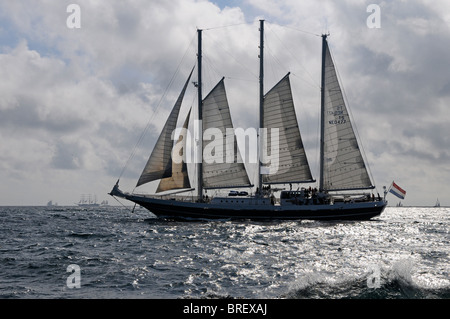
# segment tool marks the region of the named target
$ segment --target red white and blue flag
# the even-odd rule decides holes
[[[393,182],[390,188],[389,192],[393,194],[401,199],[404,199],[406,195],[406,191],[404,190],[400,187],[394,182]]]

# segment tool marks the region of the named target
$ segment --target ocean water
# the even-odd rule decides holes
[[[104,207],[85,209],[74,207],[0,207],[0,299],[10,299],[147,298],[180,299],[219,298],[276,299],[450,299],[450,208],[387,208],[381,216],[370,221],[356,222],[280,221],[266,222],[244,221],[217,221],[185,222],[155,219],[148,211],[141,209],[132,210],[122,207]]]

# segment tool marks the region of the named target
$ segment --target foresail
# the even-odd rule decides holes
[[[275,168],[275,170],[270,169],[270,173],[262,175],[264,183],[292,183],[309,182],[313,181],[312,176],[303,145],[297,120],[289,78],[289,73],[264,96],[263,112],[263,124],[268,133],[274,128],[278,129],[279,138],[277,146],[272,144],[278,141],[267,134],[267,142],[260,145],[267,148],[267,153],[273,148],[278,150],[278,163],[268,163],[269,166]]]
[[[244,187],[251,186],[245,167],[241,160],[236,140],[233,127],[223,79],[222,79],[203,101],[203,120],[202,124],[203,128],[203,188],[219,188]]]
[[[176,128],[177,121],[183,98],[193,70],[192,70],[175,104],[170,114],[160,135],[144,169],[136,185],[139,186],[152,181],[168,177],[170,177],[172,173],[172,162],[171,155],[173,144],[172,137],[172,133]]]
[[[325,110],[324,115],[324,141],[323,186],[325,190],[343,190],[366,189],[373,188],[369,175],[356,138],[344,100],[343,95],[328,45],[326,43],[325,56],[325,76],[324,99]]]
[[[189,122],[191,110],[190,109],[185,120],[182,131],[174,149],[179,151],[174,153],[172,157],[172,175],[169,177],[161,179],[156,191],[157,193],[170,190],[179,189],[187,189],[191,187],[188,174],[187,165],[185,161],[185,156],[187,148],[187,133]]]

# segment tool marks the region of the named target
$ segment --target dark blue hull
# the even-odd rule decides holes
[[[295,205],[283,206],[266,204],[264,205],[251,205],[199,203],[178,201],[124,193],[119,190],[111,192],[111,195],[121,197],[131,201],[145,208],[158,217],[163,218],[186,219],[220,219],[224,220],[241,219],[264,220],[299,220],[303,219],[316,220],[367,220],[380,215],[383,211],[387,204],[384,200],[371,202],[347,203],[312,205]]]
[[[299,210],[279,211],[260,209],[244,209],[240,210],[234,209],[219,208],[209,209],[185,207],[179,207],[175,208],[169,205],[164,205],[142,202],[135,202],[145,208],[155,215],[162,218],[189,219],[247,219],[278,220],[299,220],[303,219],[316,220],[368,220],[381,214],[386,206],[380,206],[365,208],[331,209],[333,208],[326,209],[310,210],[305,209]]]

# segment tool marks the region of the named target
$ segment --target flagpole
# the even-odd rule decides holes
[[[406,195],[406,191],[403,189],[393,181],[387,192],[389,192],[393,194],[403,200],[404,199]]]
[[[386,186],[382,187],[384,188],[384,198],[386,201],[386,197],[387,195],[390,191],[394,182],[394,180],[389,187],[390,188],[386,188]]]

